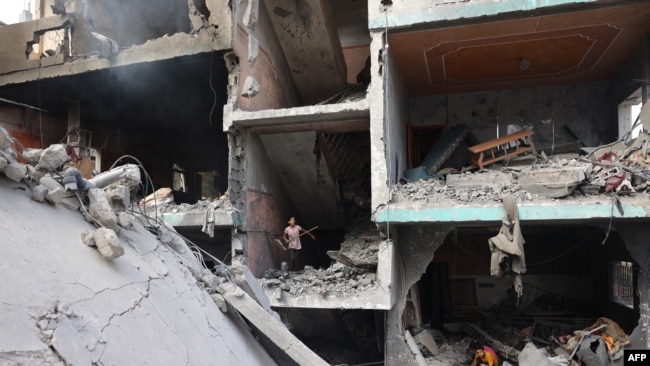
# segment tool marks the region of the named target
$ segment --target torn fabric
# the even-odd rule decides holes
[[[521,278],[521,274],[526,272],[524,248],[523,247],[525,241],[521,232],[520,224],[517,211],[516,198],[511,195],[504,195],[502,198],[504,209],[506,213],[502,221],[502,226],[498,234],[487,240],[492,254],[490,271],[492,276],[501,277],[505,274],[511,273],[514,274],[514,286],[518,297],[521,297],[523,293],[523,284]]]
[[[215,217],[215,211],[222,207],[223,202],[220,200],[216,200],[211,202],[206,211],[204,218],[203,226],[201,231],[209,235],[210,239],[214,237]]]

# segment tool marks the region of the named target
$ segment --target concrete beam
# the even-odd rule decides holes
[[[28,82],[37,80],[85,73],[86,72],[140,63],[166,60],[179,57],[221,50],[231,49],[231,34],[227,32],[220,33],[216,36],[206,31],[193,35],[182,33],[178,33],[170,36],[149,41],[141,45],[132,47],[121,52],[109,59],[93,55],[73,61],[38,69],[26,70],[4,74],[0,80],[0,86]],[[4,38],[0,33],[0,44]]]
[[[394,2],[388,9],[387,15],[376,2],[368,2],[368,10],[369,16],[368,25],[370,30],[384,30],[388,24],[388,29],[412,27],[431,23],[488,16],[492,16],[514,12],[532,11],[540,9],[584,3],[595,3],[599,0],[504,0],[500,1],[490,0],[472,0],[472,6],[467,6],[466,2],[451,1],[444,3],[425,1],[415,5],[411,2]]]
[[[624,215],[620,214],[612,204],[611,198],[604,196],[584,202],[560,202],[526,203],[518,205],[519,220],[533,222],[567,220],[598,220],[614,218],[618,221],[623,220],[644,219],[649,217],[650,207],[650,202],[642,204],[632,198],[621,198]],[[380,223],[408,224],[413,223],[497,223],[501,221],[505,214],[503,207],[497,204],[486,206],[446,206],[426,207],[404,202],[381,207],[375,215],[375,222]]]
[[[202,227],[205,219],[206,211],[200,212],[181,212],[175,213],[167,212],[161,214],[163,221],[174,227]],[[220,210],[216,210],[214,213],[214,221],[215,227],[231,227],[237,224],[238,220],[234,218],[231,212]]]
[[[297,338],[280,322],[275,319],[268,313],[254,300],[240,289],[228,284],[224,284],[224,289],[221,293],[227,303],[237,311],[279,348],[283,351],[294,361],[299,365],[321,365],[325,366],[330,365],[312,351]]]
[[[305,104],[312,104],[319,99],[330,97],[341,90],[346,86],[347,70],[339,38],[330,7],[329,1],[317,0],[305,0],[301,1],[287,0],[269,0],[263,2],[268,11],[276,34],[280,42],[299,93]]]
[[[310,130],[331,129],[333,124],[344,130],[352,128],[356,130],[368,129],[370,113],[367,99],[353,102],[328,105],[320,105],[281,109],[274,109],[251,112],[238,110],[229,112],[226,107],[224,119],[224,131],[228,131],[230,127],[234,125],[239,127],[254,128],[260,133],[296,132]]]
[[[277,298],[276,294],[279,289],[272,289],[264,288],[264,291],[270,302],[271,307],[276,308],[301,308],[324,309],[354,309],[377,310],[389,310],[391,307],[390,293],[379,287],[366,291],[355,292],[353,296],[341,297],[329,294],[319,295],[306,295],[304,294],[292,295],[288,293],[281,293],[281,297]]]

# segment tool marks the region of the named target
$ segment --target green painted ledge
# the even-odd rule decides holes
[[[174,227],[202,227],[206,212],[202,211],[203,212],[162,213],[161,216],[163,221]],[[237,213],[233,214],[229,212],[217,210],[215,213],[215,226],[220,227],[230,227],[240,225],[242,221],[241,215]]]
[[[485,207],[469,207],[465,206],[451,207],[431,207],[409,208],[397,205],[383,207],[375,216],[375,222],[380,223],[445,223],[500,222],[505,215],[505,211],[501,206]],[[602,203],[570,204],[518,205],[519,218],[524,221],[584,220],[595,219],[609,219],[612,214],[612,206],[609,200]],[[620,215],[616,209],[613,210],[613,218],[631,219],[647,218],[648,214],[645,207],[628,203],[622,203],[624,215]]]
[[[442,5],[426,8],[414,6],[412,13],[405,13],[392,15],[389,9],[387,17],[382,11],[375,17],[369,18],[368,25],[369,29],[385,29],[387,20],[389,29],[394,28],[407,27],[417,25],[464,18],[472,18],[495,15],[505,13],[521,11],[530,11],[542,8],[558,6],[570,4],[594,2],[598,0],[508,0],[504,1],[485,3],[474,3],[470,5],[465,3]],[[428,2],[419,2],[422,3],[431,4]]]

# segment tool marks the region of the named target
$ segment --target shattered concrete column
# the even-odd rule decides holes
[[[248,36],[248,62],[252,68],[259,52],[259,44],[255,30],[258,20],[259,4],[258,0],[248,0],[245,12],[243,18],[244,25],[249,29]]]
[[[634,260],[640,267],[637,284],[638,288],[639,302],[639,322],[632,332],[629,337],[631,344],[625,348],[634,349],[650,349],[650,253],[647,249],[647,239],[650,234],[650,230],[646,225],[638,223],[621,223],[616,225],[617,232],[623,240],[627,249]]]
[[[371,69],[372,81],[368,88],[367,100],[369,101],[370,117],[371,170],[373,173],[371,179],[372,201],[372,210],[389,201],[388,175],[387,171],[388,161],[386,154],[385,129],[385,111],[384,106],[385,80],[380,70],[384,68],[377,62],[372,62]],[[372,38],[370,49],[371,58],[377,60],[384,47],[383,33],[379,32],[372,32],[371,36]]]
[[[433,259],[435,250],[442,244],[451,227],[435,226],[406,226],[392,229],[398,231],[397,235],[391,234],[395,242],[395,252],[393,270],[393,291],[397,297],[397,302],[388,312],[386,326],[386,344],[385,361],[387,366],[405,364],[405,360],[413,357],[404,337],[402,319],[402,315],[406,306],[406,295],[413,284],[417,283],[429,264]]]

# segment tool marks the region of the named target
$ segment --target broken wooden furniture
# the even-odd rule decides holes
[[[467,148],[472,154],[472,163],[479,167],[482,171],[485,166],[516,156],[531,152],[535,154],[535,149],[531,137],[534,133],[528,130],[523,130]]]

